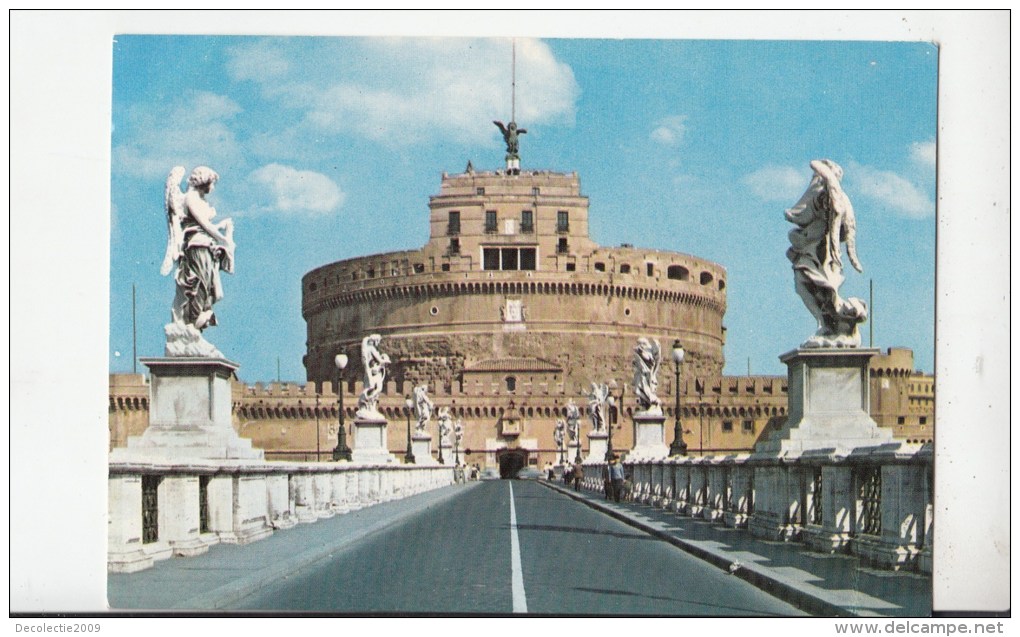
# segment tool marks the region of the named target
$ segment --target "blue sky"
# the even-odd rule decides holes
[[[782,215],[807,186],[812,158],[832,158],[846,169],[844,185],[857,211],[858,251],[866,272],[848,271],[842,294],[867,299],[869,278],[875,280],[874,345],[913,348],[917,369],[934,370],[935,159],[937,48],[926,43],[666,40],[518,39],[517,121],[530,132],[521,140],[522,167],[578,172],[590,205],[590,232],[596,242],[681,251],[717,261],[728,269],[726,374],[756,373],[786,374],[778,358],[813,332],[812,320],[796,294],[786,253],[788,225]],[[120,36],[113,45],[112,196],[109,359],[111,371],[131,371],[131,287],[137,285],[138,355],[161,355],[174,282],[158,274],[166,243],[162,185],[171,166],[209,164],[222,176],[212,199],[220,217],[233,217],[238,248],[236,274],[224,277],[226,298],[216,306],[220,322],[206,337],[240,365],[239,376],[249,382],[276,379],[304,380],[305,325],[300,313],[300,277],[310,269],[337,259],[419,247],[427,241],[428,195],[437,193],[441,172],[461,172],[469,158],[479,170],[500,167],[502,140],[490,120],[510,118],[510,40],[272,37]]]

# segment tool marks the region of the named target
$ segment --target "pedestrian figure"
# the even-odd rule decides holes
[[[572,472],[573,476],[574,491],[579,491],[580,485],[583,479],[584,475],[583,467],[581,461],[575,461]]]
[[[624,468],[619,457],[614,455],[611,463],[609,467],[610,478],[612,483],[613,499],[616,502],[620,502],[622,492],[624,487],[625,475]]]

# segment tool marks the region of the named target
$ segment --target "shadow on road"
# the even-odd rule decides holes
[[[714,609],[713,615],[727,615],[727,611],[758,616],[771,616],[782,617],[787,616],[775,613],[764,613],[758,609],[712,604],[701,603],[688,598],[653,595],[648,595],[629,591],[580,587],[574,587],[573,590],[583,592],[617,596],[635,597],[665,601],[678,602],[695,606]]]
[[[622,539],[647,540],[658,541],[657,538],[641,533],[626,533],[615,531],[604,531],[587,528],[574,527],[570,526],[544,525],[528,524],[518,524],[516,528],[520,531],[548,531],[585,534],[616,537]],[[502,527],[509,530],[509,524]]]

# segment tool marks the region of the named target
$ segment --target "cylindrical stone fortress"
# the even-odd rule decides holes
[[[587,387],[591,381],[630,383],[632,349],[640,336],[661,340],[665,369],[673,340],[678,338],[687,352],[683,375],[720,375],[723,363],[726,270],[718,264],[681,253],[623,246],[609,249],[595,244],[588,236],[588,199],[580,193],[578,175],[529,170],[517,175],[470,171],[456,175],[443,175],[440,194],[430,198],[430,241],[420,250],[388,253],[339,261],[311,271],[302,278],[302,312],[307,324],[307,353],[304,360],[308,380],[317,383],[335,379],[334,355],[345,351],[351,358],[345,379],[361,378],[359,347],[362,337],[375,332],[384,336],[381,348],[393,359],[390,380],[420,382],[448,390],[496,375],[510,393],[517,382],[563,384],[569,389]]]

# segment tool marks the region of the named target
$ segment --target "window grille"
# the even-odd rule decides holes
[[[142,543],[150,543],[158,541],[158,487],[161,481],[161,476],[142,475]]]
[[[871,535],[880,535],[881,531],[881,471],[880,467],[860,469],[858,479],[858,500],[860,507],[859,529],[862,534]]]

